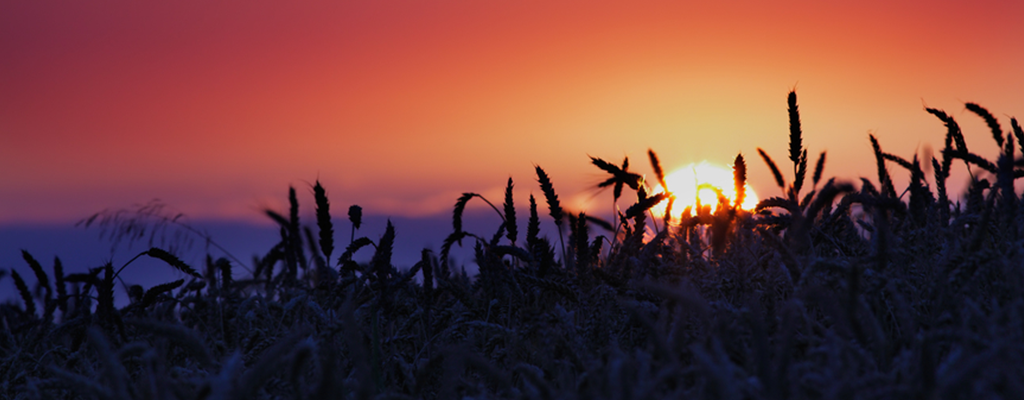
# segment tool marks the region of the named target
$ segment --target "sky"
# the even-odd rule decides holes
[[[628,1],[422,1],[418,0],[150,2],[100,0],[87,2],[5,1],[0,12],[0,226],[69,226],[93,213],[158,199],[193,219],[270,224],[262,209],[285,210],[288,186],[296,186],[307,213],[312,203],[311,183],[318,180],[326,187],[338,220],[350,204],[360,204],[369,215],[415,218],[448,214],[461,192],[479,192],[499,203],[506,180],[512,176],[519,206],[532,194],[540,195],[533,166],[545,168],[568,209],[608,211],[612,194],[592,188],[604,178],[587,156],[618,162],[628,155],[633,170],[651,175],[645,151],[655,149],[667,171],[701,161],[727,167],[738,153],[746,156],[751,184],[763,197],[781,194],[755,150],[761,146],[788,170],[786,93],[797,90],[806,146],[812,156],[827,150],[826,177],[877,179],[868,134],[876,134],[884,150],[908,158],[941,148],[945,127],[923,107],[943,108],[961,123],[973,151],[989,157],[998,152],[983,121],[963,109],[966,101],[986,106],[1008,129],[1010,116],[1024,116],[1024,34],[1021,28],[1024,2],[1006,1]],[[954,171],[952,187],[961,187],[966,171]],[[898,183],[909,179],[897,166],[889,166]]]

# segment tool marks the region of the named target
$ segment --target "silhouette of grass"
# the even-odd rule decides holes
[[[1024,228],[1014,181],[1024,176],[1024,160],[1015,156],[1014,142],[1024,149],[1024,134],[1014,118],[1011,132],[998,134],[999,158],[992,161],[968,150],[958,123],[942,111],[926,109],[946,125],[942,160],[910,158],[883,151],[877,137],[870,135],[878,182],[862,177],[858,186],[824,176],[825,152],[818,157],[807,193],[801,193],[807,162],[795,93],[788,94],[790,160],[794,163],[794,180],[788,184],[767,153],[758,149],[781,191],[761,201],[753,213],[740,210],[749,171],[742,154],[732,162],[737,197],[731,206],[687,208],[680,219],[666,218],[664,230],[647,223],[647,210],[671,197],[655,152],[647,152],[660,194],[636,173],[593,157],[590,162],[610,176],[607,186],[636,191],[636,199],[609,227],[584,212],[563,210],[550,177],[538,166],[534,170],[563,247],[559,257],[542,233],[537,201],[531,194],[525,240],[519,240],[512,179],[508,180],[500,210],[477,193],[464,193],[454,205],[452,228],[437,258],[427,249],[409,270],[393,264],[392,252],[403,243],[399,228],[389,222],[378,240],[354,236],[362,223],[362,207],[349,207],[352,238],[334,265],[328,194],[317,181],[314,191],[319,239],[299,221],[295,190],[290,189],[288,216],[267,210],[282,232],[282,240],[255,261],[251,275],[233,273],[230,258],[208,257],[204,277],[162,246],[142,252],[115,271],[112,263],[65,276],[60,260],[55,260],[53,281],[29,252],[22,255],[37,280],[32,288],[13,268],[0,274],[11,277],[21,298],[0,305],[0,397],[19,399],[78,398],[140,399],[527,398],[1014,398],[1024,391],[1024,332],[1019,328],[1024,302],[1024,254],[1020,250]],[[188,277],[148,288],[133,287],[128,305],[115,307],[118,273],[143,255],[159,259]],[[481,234],[466,231],[462,220],[466,204],[476,196],[489,204],[503,219],[494,231]],[[108,236],[149,235],[154,230],[125,212],[92,215],[85,225],[107,218]],[[984,173],[973,176],[963,205],[945,193],[954,158]],[[447,254],[462,238],[471,241],[479,273],[471,278]],[[885,162],[897,163],[911,178],[906,189],[897,192]],[[968,105],[995,132],[999,121],[980,106]],[[369,262],[354,261],[355,253],[370,246],[374,251]],[[934,167],[934,193],[920,164]],[[561,227],[570,226],[570,251],[565,249]],[[307,269],[304,259],[324,264],[317,269]],[[611,231],[614,237],[594,236],[599,229]]]

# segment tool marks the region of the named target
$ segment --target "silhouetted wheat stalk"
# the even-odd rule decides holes
[[[559,232],[559,237],[562,249],[562,254],[565,255],[565,250],[564,241],[562,238],[562,229],[563,211],[560,205],[559,200],[550,179],[544,170],[539,166],[535,166],[539,184],[544,195],[548,206],[550,215],[554,221]]]
[[[316,205],[316,214],[317,224],[319,228],[319,233],[320,247],[326,259],[329,261],[334,248],[334,233],[330,213],[330,205],[325,190],[318,180],[314,187],[314,193]]]

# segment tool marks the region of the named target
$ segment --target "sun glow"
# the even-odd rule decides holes
[[[721,190],[722,194],[731,202],[735,202],[736,193],[733,173],[731,168],[720,167],[704,161],[698,164],[691,164],[674,171],[665,176],[666,184],[671,192],[675,195],[676,199],[673,205],[672,214],[672,219],[679,219],[686,208],[691,207],[695,211],[698,200],[702,206],[710,206],[713,213],[717,208],[718,202],[718,195],[715,189]],[[748,183],[745,187],[745,198],[740,208],[747,210],[754,209],[759,200],[757,195]],[[666,201],[651,209],[656,216],[663,216],[665,212]],[[655,192],[659,193],[663,190],[659,187]]]

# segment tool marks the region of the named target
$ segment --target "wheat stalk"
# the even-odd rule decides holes
[[[395,235],[395,230],[389,218],[387,222],[385,233],[378,242],[377,248],[372,260],[377,282],[382,287],[388,280],[392,267],[391,260]]]
[[[515,209],[513,201],[513,182],[511,177],[509,177],[505,192],[505,201],[503,205],[504,211],[504,218],[506,225],[507,238],[514,246],[518,234]]]
[[[140,256],[142,255],[146,255],[150,257],[159,259],[176,269],[184,273],[197,278],[203,278],[197,271],[187,264],[182,261],[176,256],[160,248],[153,247],[137,256],[127,263],[122,268],[118,270],[118,274],[130,263]]]
[[[638,202],[629,207],[625,213],[626,218],[637,218],[662,201],[668,198],[667,193],[659,193],[655,195],[638,199]]]
[[[538,211],[536,201],[532,193],[529,197],[530,209],[530,215],[527,228],[527,245],[531,251],[534,251],[538,242],[540,232]]]
[[[576,252],[576,268],[581,271],[585,270],[589,265],[589,240],[586,215],[581,212],[576,219],[576,223],[574,229],[575,241],[574,245]]]
[[[746,166],[742,154],[738,154],[735,159],[733,165],[735,192],[735,199],[734,208],[740,208],[745,200],[746,194]]]
[[[562,232],[562,225],[563,211],[561,207],[556,193],[549,177],[543,169],[539,166],[535,166],[535,170],[538,176],[538,181],[543,192],[548,206],[550,215],[553,219],[559,232],[559,237],[563,255],[566,254]]]
[[[1022,155],[1024,155],[1024,129],[1022,129],[1016,118],[1011,118],[1011,126],[1015,137]]]
[[[1004,139],[1001,127],[996,118],[986,109],[974,103],[969,102],[965,104],[967,109],[983,118],[990,129],[994,139],[1001,150],[1003,147],[1003,141]]]
[[[659,159],[656,153],[652,149],[648,149],[648,154],[652,168],[659,184],[662,188],[665,193],[669,192],[665,179],[665,175]]]
[[[107,262],[103,267],[104,278],[103,279],[98,287],[97,312],[100,316],[109,318],[112,317],[115,311],[114,304],[114,293],[113,295],[114,285],[113,281],[115,276],[111,262]]]
[[[59,257],[54,256],[54,267],[55,285],[57,293],[57,300],[58,306],[62,313],[62,315],[67,315],[67,293],[65,285],[65,280],[62,263]]]
[[[17,271],[12,269],[10,270],[11,276],[20,295],[25,304],[26,314],[29,315],[34,316],[36,309],[35,303],[26,283]]]
[[[217,259],[215,263],[215,267],[220,271],[221,277],[221,288],[225,291],[230,293],[233,285],[233,281],[232,266],[230,261],[226,258],[222,258]]]
[[[354,235],[356,230],[357,230],[361,227],[362,217],[362,208],[357,205],[353,205],[349,207],[348,214],[349,219],[352,225],[351,241],[355,241]]]
[[[781,189],[785,190],[785,183],[782,175],[776,164],[774,162],[763,149],[757,148],[760,155],[770,169],[777,184]]]
[[[812,182],[815,187],[818,185],[822,176],[826,159],[826,151],[822,151],[816,163],[815,168],[813,173]]]
[[[806,171],[807,156],[807,152],[802,145],[802,132],[795,90],[791,91],[787,97],[790,131],[790,139],[789,148],[790,158],[794,164],[794,179],[791,198],[796,199],[799,195],[804,179]]]
[[[869,134],[869,136],[876,159],[876,165],[878,172],[879,183],[881,184],[882,195],[892,199],[896,197],[895,189],[892,182],[884,162],[885,158],[878,142],[874,135]]]
[[[947,132],[945,136],[943,154],[943,169],[948,175],[951,159],[947,154],[952,154],[955,144],[955,149],[960,152],[969,152],[962,132],[957,122],[942,110],[931,108],[926,108],[926,111],[934,115],[943,122],[947,128]],[[965,165],[970,173],[970,167],[965,160]]]
[[[610,186],[614,186],[613,191],[614,199],[617,200],[621,195],[622,190],[624,186],[628,186],[636,191],[642,178],[637,174],[628,171],[629,164],[628,157],[625,158],[621,167],[616,166],[601,159],[591,156],[591,160],[594,165],[611,174],[613,176],[598,184],[599,188]]]
[[[314,188],[314,194],[316,205],[316,213],[317,223],[319,230],[319,237],[320,247],[326,259],[329,261],[334,248],[334,232],[329,210],[330,205],[325,190],[317,179]]]
[[[48,277],[41,265],[27,250],[21,250],[22,256],[31,269],[34,273],[37,279],[37,285],[44,288],[46,292],[46,297],[49,298],[52,292]]]
[[[142,307],[147,307],[155,302],[158,296],[171,291],[179,287],[184,283],[184,279],[180,279],[175,281],[154,286],[145,292],[142,298]]]

